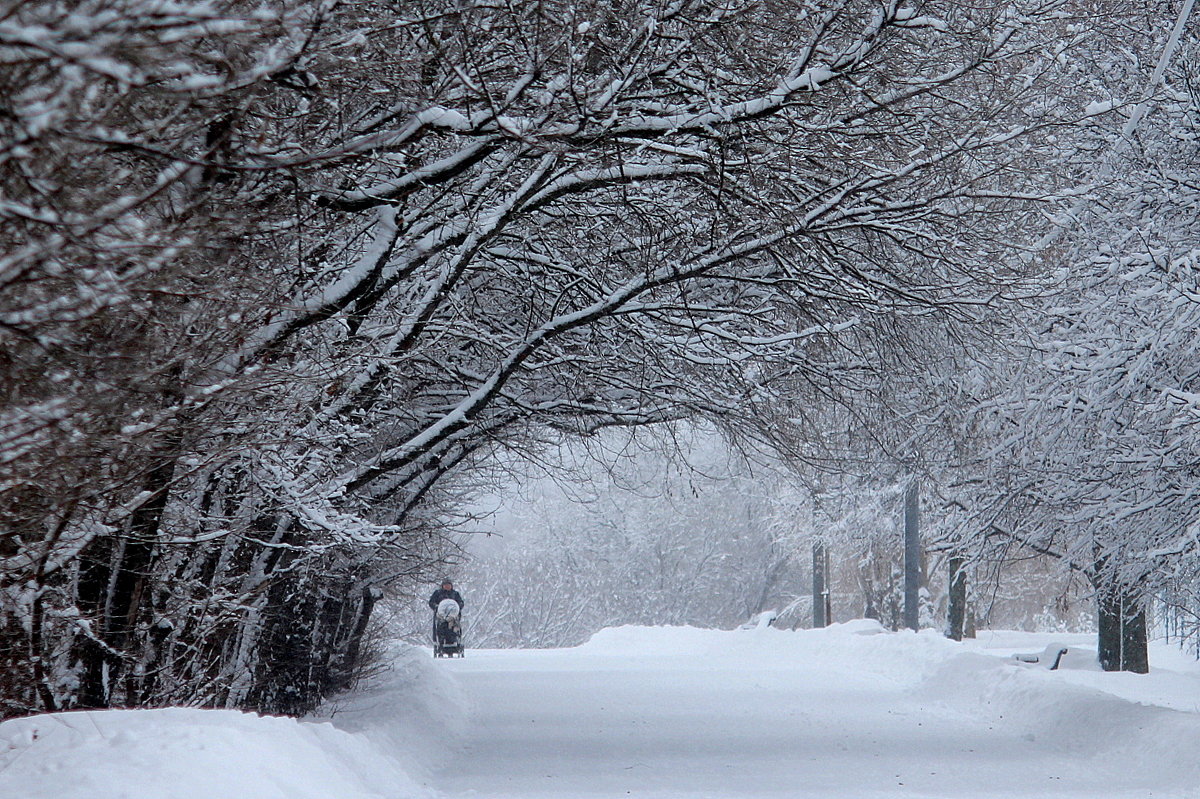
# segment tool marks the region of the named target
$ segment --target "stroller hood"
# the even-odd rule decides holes
[[[436,618],[443,621],[457,620],[460,615],[460,606],[454,599],[446,598],[439,603],[436,610]]]

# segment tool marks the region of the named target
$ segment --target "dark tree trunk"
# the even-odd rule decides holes
[[[1137,673],[1149,672],[1148,657],[1146,615],[1138,600],[1124,588],[1107,588],[1097,592],[1098,618],[1098,653],[1100,664],[1105,671],[1125,671]]]
[[[43,635],[44,610],[42,597],[38,596],[32,604],[30,645],[33,651],[32,666],[34,680],[39,700],[43,709],[47,711],[57,711],[60,707],[50,687],[43,652],[45,651]]]
[[[960,641],[964,638],[966,615],[967,589],[967,583],[964,558],[960,557],[952,557],[949,562],[950,576],[948,616],[948,637],[956,641]]]
[[[144,625],[142,629],[149,629],[152,615],[149,599],[153,589],[151,570],[154,562],[162,515],[169,497],[175,465],[172,457],[160,463],[147,474],[145,487],[151,496],[130,516],[129,529],[108,602],[109,617],[108,642],[125,657],[113,664],[120,669],[144,654],[139,651],[146,641],[139,641],[139,623]],[[138,678],[130,670],[124,678],[124,702],[134,704],[142,699],[143,693]],[[115,683],[117,676],[109,677]]]
[[[95,539],[82,551],[78,593],[79,608],[91,623],[92,637],[81,638],[76,644],[75,655],[79,676],[79,686],[75,706],[89,708],[109,707],[115,700],[114,691],[126,662],[139,656],[136,632],[140,620],[149,627],[150,576],[162,514],[167,502],[174,473],[174,460],[165,460],[146,474],[145,488],[151,495],[131,514],[126,532],[120,540],[107,536]],[[147,699],[133,675],[127,675],[123,685],[125,703],[136,704]]]
[[[362,655],[362,646],[375,604],[383,593],[377,588],[369,586],[363,589],[352,631],[344,649],[343,655],[338,659],[333,690],[345,690],[351,687],[359,671]]]
[[[917,631],[920,627],[920,591],[922,579],[920,529],[920,505],[918,485],[914,479],[905,493],[904,512],[904,600],[903,621],[904,627]]]
[[[107,625],[107,598],[113,558],[114,540],[111,536],[102,536],[89,543],[81,553],[77,597],[78,606],[83,615],[90,623],[93,636],[102,639]],[[79,686],[75,706],[83,708],[102,708],[108,706],[109,689],[106,677],[111,663],[109,654],[104,646],[92,637],[81,637],[76,644],[75,657],[79,674]]]

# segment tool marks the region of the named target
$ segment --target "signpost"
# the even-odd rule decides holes
[[[828,626],[831,622],[831,613],[829,592],[827,583],[828,579],[828,553],[823,543],[818,541],[813,543],[813,563],[812,567],[813,583],[812,603],[813,611],[813,628],[821,628]]]

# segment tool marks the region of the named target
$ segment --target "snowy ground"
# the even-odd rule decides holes
[[[1042,652],[1052,641],[1079,648],[1093,646],[1091,637],[985,632],[978,641],[957,645],[931,633],[883,633],[870,623],[856,622],[820,631],[705,631],[683,628],[622,628],[603,632],[583,647],[565,650],[471,651],[464,660],[435,661],[422,651],[401,655],[392,676],[334,710],[333,725],[191,710],[78,713],[10,721],[0,725],[0,796],[33,799],[225,799],[354,799],[374,797],[513,799],[634,796],[667,799],[708,797],[973,798],[1022,799],[1200,797],[1200,667],[1167,646],[1154,648],[1152,675],[1105,674],[1088,668],[1090,657],[1071,652],[1058,672],[1014,662],[1013,652]]]

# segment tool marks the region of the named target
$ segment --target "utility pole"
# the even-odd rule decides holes
[[[812,576],[812,592],[813,628],[823,628],[831,624],[830,600],[827,582],[828,578],[828,553],[823,542],[815,541],[813,545]]]
[[[915,631],[919,630],[920,618],[919,608],[920,598],[919,594],[921,567],[921,551],[919,529],[919,487],[915,478],[907,489],[904,506],[904,609],[903,616],[904,626]]]

